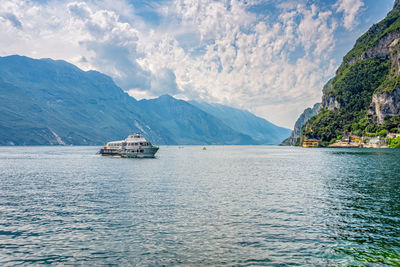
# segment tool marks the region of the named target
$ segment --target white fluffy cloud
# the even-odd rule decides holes
[[[258,1],[175,0],[156,6],[161,22],[158,26],[148,23],[136,15],[135,7],[123,0],[87,1],[50,1],[42,4],[24,0],[2,0],[0,7],[0,55],[19,54],[35,57],[48,57],[66,60],[85,69],[96,69],[112,76],[121,87],[137,97],[157,96],[166,93],[187,99],[197,99],[226,104],[247,109],[280,125],[291,127],[300,112],[307,106],[319,100],[324,82],[332,75],[337,64],[330,56],[335,45],[334,33],[338,25],[332,11],[323,10],[315,5],[293,3],[277,6],[280,14],[274,19],[249,11]],[[361,0],[340,0],[333,9],[344,14],[344,26],[349,29],[355,22],[355,16],[362,5]]]
[[[298,114],[300,103],[310,104],[318,100],[324,82],[333,72],[334,62],[330,61],[329,56],[334,46],[334,32],[336,24],[330,11],[321,11],[314,5],[310,7],[300,4],[288,9],[284,9],[278,19],[271,23],[261,20],[248,11],[246,5],[239,1],[231,1],[229,6],[221,2],[209,1],[175,1],[171,6],[162,8],[162,14],[168,18],[173,17],[175,21],[171,22],[167,27],[179,28],[180,32],[168,31],[164,34],[155,33],[159,39],[146,43],[143,49],[147,55],[139,62],[142,68],[152,73],[157,72],[160,67],[174,70],[180,95],[184,97],[202,99],[207,101],[218,102],[248,109],[258,114],[286,125],[293,123],[294,118],[293,114]],[[186,34],[196,40],[197,44],[187,49],[177,39]],[[186,29],[186,33],[181,32]]]
[[[335,6],[337,10],[337,12],[343,12],[343,24],[345,28],[349,30],[353,29],[353,28],[357,22],[356,20],[356,16],[359,11],[364,5],[363,1],[361,0],[339,0],[336,4]]]

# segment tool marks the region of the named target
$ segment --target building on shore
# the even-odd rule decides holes
[[[331,144],[327,147],[342,148],[342,147],[349,148],[359,148],[363,147],[362,138],[361,138],[357,136],[351,136],[347,139],[341,140],[337,140],[332,144]]]
[[[363,137],[353,135],[347,136],[344,139],[338,140],[327,146],[333,148],[388,148],[389,146],[390,140],[400,136],[400,134],[396,133],[388,133],[386,137],[380,136],[361,136]],[[306,136],[300,146],[307,148],[312,147],[320,147],[320,140],[316,139],[309,139]]]
[[[305,138],[302,144],[302,147],[318,147],[319,145],[319,140],[315,139],[310,139],[306,138],[306,140]]]
[[[387,147],[385,143],[385,139],[379,136],[375,137],[369,137],[366,141],[364,145],[365,148],[385,148]]]

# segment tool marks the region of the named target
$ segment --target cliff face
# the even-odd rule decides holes
[[[384,20],[374,25],[362,36],[357,40],[354,47],[343,59],[342,65],[341,65],[336,74],[338,76],[345,70],[358,62],[368,59],[372,59],[384,61],[389,60],[393,61],[394,58],[393,53],[395,46],[398,52],[398,40],[400,40],[400,27],[397,25],[400,17],[400,0],[396,0],[394,4],[394,8]],[[337,110],[346,105],[348,103],[338,100],[334,95],[335,89],[333,85],[333,79],[326,84],[323,90],[324,94],[322,98],[322,107],[331,110]],[[399,62],[398,53],[395,62]],[[397,76],[399,69],[397,65]]]
[[[391,64],[390,74],[393,76],[392,79],[400,75],[400,53],[398,53],[400,49],[400,30],[399,30],[386,35],[373,46],[361,54],[359,58],[353,58],[348,62],[342,63],[346,66],[349,66],[363,60],[371,58],[373,59],[390,60]],[[397,90],[391,90],[391,92],[387,92],[388,89],[383,83],[373,96],[369,114],[376,115],[379,123],[383,123],[386,116],[391,117],[399,113],[398,92]],[[336,97],[328,94],[324,94],[322,104],[323,107],[329,110],[337,110],[346,105],[346,102],[339,102]],[[336,90],[332,87],[328,90],[334,91]],[[386,92],[382,93],[384,89]]]
[[[375,58],[388,59],[390,55],[390,47],[393,42],[397,39],[400,38],[400,30],[396,30],[385,35],[378,40],[374,45],[370,47],[365,51],[361,53],[362,54],[357,57],[356,57],[349,59],[349,61],[343,63],[347,66],[353,64],[358,61],[361,60],[369,58]],[[374,29],[371,33],[371,34],[375,33],[376,34],[378,33],[377,29]]]
[[[370,28],[364,35],[359,38],[351,51],[346,54],[341,65],[337,71],[336,76],[327,83],[323,90],[322,105],[319,114],[308,121],[305,126],[304,135],[322,140],[324,142],[328,142],[340,135],[351,133],[357,135],[376,132],[383,129],[390,131],[400,131],[400,4],[400,0],[396,0],[392,11],[388,13],[387,17]]]
[[[378,123],[383,124],[386,118],[390,118],[400,114],[400,87],[398,87],[392,92],[386,92],[378,94],[373,95],[370,113],[371,114],[376,116]]]
[[[340,109],[341,105],[335,98],[334,96],[327,96],[323,98],[323,107],[327,108],[329,110],[336,110]]]
[[[381,85],[375,93],[373,94],[371,106],[369,110],[369,115],[376,119],[378,123],[383,124],[387,118],[390,118],[400,114],[400,87],[399,83],[400,67],[400,39],[395,39],[390,46],[390,53],[391,65],[390,74],[388,75],[387,82]]]
[[[400,8],[400,0],[395,0],[394,7],[395,8]]]
[[[321,103],[316,103],[312,108],[308,108],[303,111],[303,112],[297,120],[294,126],[294,130],[292,132],[291,136],[287,139],[283,141],[281,145],[294,146],[299,138],[301,137],[301,130],[304,125],[308,122],[308,120],[317,115],[321,107]]]

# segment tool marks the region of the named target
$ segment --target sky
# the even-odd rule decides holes
[[[73,0],[0,0],[0,56],[17,54],[37,58],[49,58],[65,60],[85,70],[97,70],[111,76],[118,85],[136,99],[151,98],[166,94],[185,100],[196,100],[223,104],[247,110],[280,126],[291,128],[303,110],[321,100],[323,85],[334,75],[344,56],[352,47],[357,39],[372,25],[385,17],[392,7],[394,0],[238,0],[95,0],[91,1]]]

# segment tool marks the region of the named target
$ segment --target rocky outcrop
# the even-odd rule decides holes
[[[390,47],[393,42],[397,39],[400,38],[400,32],[399,30],[387,34],[380,39],[379,40],[376,44],[365,51],[360,55],[361,56],[356,58],[352,58],[348,61],[343,63],[346,65],[350,65],[353,64],[358,61],[361,60],[369,58],[373,58],[388,59],[390,56]]]
[[[400,0],[395,0],[394,7],[392,8],[400,8]]]
[[[374,25],[362,36],[357,41],[353,48],[343,59],[343,63],[336,73],[338,75],[349,66],[354,64],[359,61],[366,59],[371,59],[392,60],[392,70],[398,70],[395,72],[391,70],[391,75],[399,75],[400,66],[399,56],[400,46],[398,45],[400,37],[400,28],[396,28],[396,23],[400,15],[400,0],[395,0],[393,9],[384,20]],[[333,79],[325,85],[323,91],[322,104],[322,108],[333,111],[337,110],[347,105],[349,103],[338,101],[335,96],[335,89],[332,84]],[[398,58],[394,58],[394,52],[397,52],[396,57]],[[398,65],[393,66],[394,63]]]
[[[400,114],[400,87],[398,87],[392,92],[386,92],[378,94],[373,95],[371,107],[368,113],[376,116],[379,123],[383,123],[385,120],[385,118],[389,118],[394,116]]]
[[[385,34],[376,44],[361,54],[360,58],[353,58],[347,62],[343,62],[343,64],[348,65],[356,63],[357,61],[369,58],[390,59],[391,61],[391,75],[396,76],[400,75],[400,30]],[[378,116],[378,123],[383,123],[383,118],[386,116],[390,116],[397,106],[395,102],[395,98],[396,94],[393,95],[394,99],[390,100],[391,92],[382,94],[377,93],[373,95],[373,99],[370,107],[369,114]],[[323,88],[322,107],[328,110],[337,110],[346,105],[346,103],[341,103],[333,96],[328,93],[334,91],[331,81]],[[400,0],[397,0],[394,6],[400,8]],[[373,26],[370,31],[373,31]]]
[[[400,15],[400,1],[396,0],[393,7],[392,11],[387,14],[386,18],[378,23],[373,25],[369,30],[356,41],[355,45],[351,51],[343,58],[343,62],[342,67],[350,65],[362,59],[371,58],[388,59],[390,55],[390,46],[394,40],[400,38],[400,30],[398,26],[398,19]],[[338,71],[339,72],[342,68],[339,68]]]
[[[323,98],[323,108],[325,108],[329,110],[336,110],[340,109],[341,105],[336,99],[335,97],[331,96],[324,95]]]
[[[333,79],[332,79],[327,82],[328,83],[324,86],[323,91],[322,102],[321,107],[329,110],[335,110],[340,109],[341,105],[342,106],[340,102],[333,96],[329,93],[333,91],[334,91],[333,84]]]
[[[396,115],[400,114],[400,85],[396,79],[400,74],[400,39],[397,39],[392,42],[390,46],[391,60],[391,68],[389,77],[393,82],[386,85],[387,87],[383,86],[376,91],[373,95],[371,105],[369,112],[370,115],[376,116],[377,122],[383,124],[386,118],[390,118]],[[394,85],[393,89],[388,86],[393,86]]]
[[[321,108],[321,103],[317,103],[312,107],[314,108],[309,108],[305,109],[298,119],[295,124],[294,129],[290,137],[284,141],[283,141],[281,145],[283,145],[294,146],[301,135],[301,130],[304,125],[308,122],[308,120],[317,115]]]
[[[396,76],[400,75],[400,38],[394,40],[390,46],[391,58],[391,75]]]

